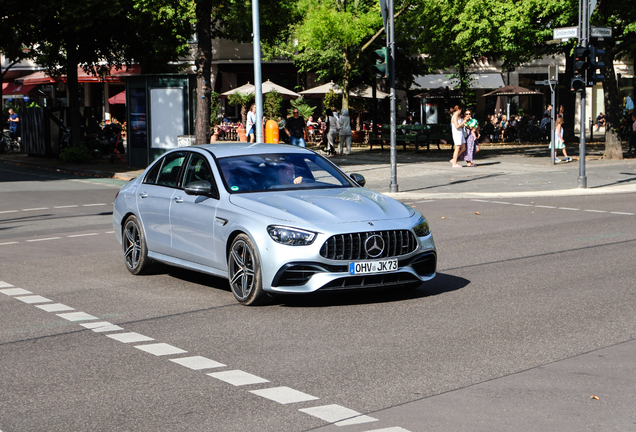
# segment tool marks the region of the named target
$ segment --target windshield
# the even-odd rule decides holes
[[[218,160],[226,188],[231,193],[236,193],[288,189],[307,189],[345,187],[353,187],[354,183],[332,166],[328,161],[316,154],[289,154],[280,153],[274,154],[243,155],[223,158]]]

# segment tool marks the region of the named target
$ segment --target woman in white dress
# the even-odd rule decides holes
[[[456,162],[460,154],[464,152],[466,148],[466,141],[464,135],[464,126],[467,121],[471,119],[471,112],[467,110],[463,119],[460,120],[461,114],[461,107],[458,105],[451,109],[451,128],[454,145],[454,150],[453,157],[450,161],[453,168],[459,168],[463,167]]]

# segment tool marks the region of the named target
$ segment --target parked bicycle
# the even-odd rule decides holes
[[[9,130],[4,130],[0,138],[0,152],[5,153],[20,153],[20,143],[19,138],[15,139],[11,136]]]
[[[114,153],[115,148],[120,152],[123,152],[123,147],[120,142],[121,136],[121,127],[114,124],[109,124],[100,129],[98,133],[86,136],[83,139],[93,158],[100,158],[105,154],[109,155]]]

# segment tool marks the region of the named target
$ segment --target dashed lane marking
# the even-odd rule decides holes
[[[102,206],[106,206],[108,204],[104,203],[99,203],[95,204],[87,204],[81,205],[84,207]]]
[[[377,421],[377,419],[367,416],[363,416],[359,413],[353,410],[334,404],[328,405],[308,408],[300,409],[300,411],[331,423],[346,421],[351,420],[351,421],[356,420],[355,423],[348,423],[346,424],[357,424]],[[342,426],[342,424],[335,423],[339,426]]]
[[[399,427],[391,427],[387,428],[377,429],[365,431],[366,432],[411,432],[406,429]]]
[[[25,242],[30,243],[43,241],[56,240],[62,239],[62,237],[57,237],[39,238],[31,239],[22,241],[24,242],[16,241],[6,242],[0,243],[0,246],[6,246],[18,244]],[[67,235],[66,238],[79,238],[83,237],[100,235],[102,233],[94,232],[89,233],[85,233],[79,234]],[[115,231],[107,231],[102,234],[114,234]]]
[[[129,332],[127,333],[109,334],[105,336],[113,339],[123,343],[133,343],[149,341],[153,341],[156,340],[150,337],[145,336],[135,332]]]
[[[114,203],[109,204],[107,203],[95,203],[93,204],[73,205],[63,205],[59,206],[47,207],[29,208],[17,210],[18,209],[10,210],[0,211],[0,214],[8,213],[25,212],[37,211],[55,209],[63,209],[72,208],[87,207],[104,206],[113,205]]]
[[[338,426],[353,425],[377,421],[374,417],[367,416],[345,407],[333,404],[298,410]],[[284,405],[315,400],[320,398],[284,386],[249,391],[251,393]],[[11,296],[25,303],[32,303],[37,307],[48,312],[73,311],[73,308],[59,303],[45,304],[35,304],[39,301],[52,301],[44,297],[36,295],[25,296],[31,291],[16,287],[6,282],[0,280],[0,293]],[[71,312],[69,313],[59,313],[55,315],[72,322],[89,321],[84,323],[78,322],[80,326],[95,332],[112,332],[124,329],[107,321],[97,321],[98,317],[82,312]],[[241,386],[267,383],[271,381],[240,370],[227,370],[208,374],[207,375],[235,386]],[[190,356],[168,359],[170,361],[193,370],[209,369],[226,367],[226,365],[201,356]],[[183,354],[187,351],[165,343],[154,343],[133,346],[138,349],[157,356],[166,356]],[[105,334],[110,338],[125,343],[154,341],[153,338],[133,332]],[[374,432],[410,432],[397,426],[393,428],[379,429]]]
[[[318,400],[319,398],[293,389],[288,387],[282,386],[284,387],[278,387],[256,390],[250,391],[250,393],[272,400],[283,405],[314,400]]]
[[[80,206],[78,205],[66,205],[62,206],[56,206],[52,208],[58,209],[71,208],[75,208]]]
[[[27,209],[23,209],[21,210],[25,212],[29,211],[33,211],[46,210],[50,209],[47,207],[41,207],[39,208],[33,208]]]
[[[0,211],[0,214],[9,213],[14,213],[19,211],[17,210],[8,210],[6,211]]]
[[[208,373],[207,375],[220,380],[226,382],[235,386],[239,386],[266,383],[270,381],[252,374],[239,370],[231,370],[227,371],[212,373]]]
[[[16,297],[16,299],[28,304],[44,303],[51,302],[53,301],[49,299],[42,296],[36,295],[30,295],[32,296]]]
[[[478,202],[500,204],[511,204],[517,206],[531,207],[563,210],[572,211],[582,211],[596,213],[607,213],[619,215],[635,216],[636,213],[630,212],[614,212],[605,210],[585,209],[576,208],[562,207],[543,205],[530,204],[516,203],[512,203],[500,201],[494,201],[477,199],[473,199],[470,201]]]
[[[70,311],[75,310],[75,309],[69,306],[59,303],[54,303],[52,304],[36,305],[36,307],[41,309],[47,312],[57,312]]]
[[[88,314],[84,312],[75,312],[71,313],[58,314],[56,315],[71,322],[82,321],[93,320],[97,320],[98,318],[92,315]]]
[[[135,346],[136,348],[154,355],[157,356],[171,355],[187,353],[187,351],[165,343],[158,343],[154,344],[151,344]]]
[[[171,361],[193,370],[197,370],[208,369],[212,368],[225,367],[226,365],[204,357],[200,356],[191,356],[193,357],[188,357],[173,359],[168,359]]]
[[[81,324],[80,325],[85,328],[90,329],[94,332],[103,332],[116,331],[123,330],[123,328],[114,324],[107,322],[92,322]]]

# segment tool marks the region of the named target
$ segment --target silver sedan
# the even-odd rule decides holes
[[[378,287],[416,287],[436,276],[436,250],[428,222],[419,212],[388,197],[363,187],[366,180],[359,174],[347,175],[329,160],[311,150],[286,145],[237,143],[194,146],[170,151],[154,162],[138,177],[121,188],[114,203],[113,223],[127,269],[133,274],[149,273],[161,262],[226,278],[236,299],[246,305],[262,304],[278,293],[306,293],[322,290],[364,289]]]

